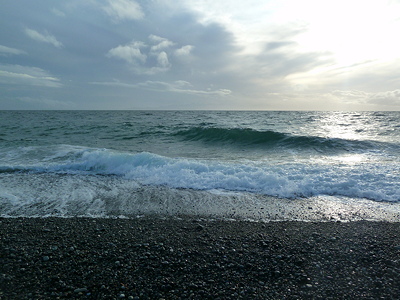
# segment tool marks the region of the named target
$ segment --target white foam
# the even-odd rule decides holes
[[[203,190],[211,190],[244,191],[264,194],[288,198],[307,197],[319,195],[338,195],[351,197],[366,198],[381,201],[398,201],[400,197],[400,191],[398,181],[398,165],[385,165],[375,162],[359,165],[336,165],[293,163],[274,165],[267,162],[259,163],[239,163],[195,160],[191,159],[175,159],[164,157],[149,153],[129,154],[114,153],[109,151],[94,151],[84,153],[79,161],[73,163],[55,167],[54,170],[62,170],[70,172],[81,171],[102,174],[117,175],[136,180],[143,184],[164,185],[176,188],[189,188]]]
[[[323,195],[334,195],[358,198],[366,198],[378,201],[398,202],[400,198],[399,178],[400,168],[398,164],[384,164],[374,161],[361,164],[328,164],[313,162],[292,162],[276,164],[265,161],[253,162],[247,161],[237,162],[202,160],[179,158],[170,158],[145,152],[135,154],[115,152],[110,150],[73,147],[66,149],[54,150],[37,164],[38,159],[32,160],[33,164],[6,165],[2,168],[14,168],[42,173],[84,174],[89,175],[114,175],[149,185],[163,185],[175,188],[187,188],[201,190],[223,190],[231,192],[249,192],[287,198],[309,197]]]
[[[2,192],[0,196],[1,201],[0,216],[7,217],[23,216],[28,217],[46,217],[50,216],[65,217],[83,216],[88,217],[131,217],[146,215],[171,216],[187,215],[210,218],[241,219],[261,221],[284,220],[323,221],[339,220],[343,221],[360,220],[375,220],[398,221],[400,213],[400,204],[380,203],[372,201],[342,197],[316,197],[304,199],[284,199],[250,193],[224,193],[201,191],[189,189],[175,189],[162,186],[143,186],[134,181],[112,176],[100,176],[53,174],[33,174],[21,173],[3,180],[0,185]]]

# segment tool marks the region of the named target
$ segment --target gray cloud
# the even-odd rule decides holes
[[[17,84],[27,85],[47,87],[61,87],[62,85],[59,81],[59,79],[53,76],[44,70],[36,67],[31,67],[16,65],[0,65],[0,83],[4,84],[8,84],[19,85]]]
[[[34,97],[21,97],[16,99],[23,104],[26,105],[33,107],[40,107],[44,109],[52,108],[55,109],[59,109],[61,108],[66,109],[70,109],[74,107],[73,103],[69,101],[62,101],[41,97],[36,98]]]
[[[193,47],[189,45],[182,46],[181,48],[176,48],[176,43],[165,38],[152,34],[150,34],[146,40],[146,42],[140,41],[132,41],[131,43],[124,45],[120,45],[114,48],[110,49],[106,55],[109,58],[115,58],[123,60],[127,62],[135,73],[140,74],[153,75],[159,73],[168,71],[172,65],[170,62],[169,55],[173,54],[180,57],[189,55]]]
[[[0,56],[18,55],[28,54],[25,51],[13,48],[0,45]]]
[[[163,51],[157,54],[157,62],[159,67],[166,70],[167,69],[171,66],[169,62],[167,53]]]
[[[114,58],[122,59],[131,64],[137,65],[138,64],[144,64],[147,58],[147,55],[146,55],[141,52],[143,48],[148,47],[142,42],[136,42],[134,41],[129,44],[125,45],[120,45],[116,47],[111,49],[106,55],[107,57]]]
[[[331,93],[334,96],[345,102],[356,103],[362,103],[378,105],[389,106],[396,105],[400,105],[400,88],[392,91],[378,92],[374,93],[361,91],[357,90],[336,90]]]
[[[143,89],[156,91],[161,92],[169,92],[186,94],[191,95],[215,95],[222,96],[231,95],[232,91],[225,89],[211,90],[213,89],[199,90],[193,89],[192,84],[183,80],[179,80],[174,82],[150,81],[142,82],[135,84],[124,83],[119,81],[105,82],[92,82],[91,84],[103,86],[107,86],[127,88],[139,88]]]
[[[0,100],[0,108],[12,108],[13,103],[18,103],[18,109],[25,103],[28,108],[53,108],[65,102],[70,107],[90,109],[161,108],[173,108],[278,109],[292,108],[311,109],[323,109],[320,99],[327,99],[333,103],[330,107],[340,110],[340,105],[351,103],[353,109],[362,108],[366,104],[376,107],[400,107],[397,90],[400,83],[398,72],[400,61],[391,61],[384,65],[374,61],[337,67],[331,53],[304,50],[297,38],[308,30],[306,22],[294,22],[266,27],[255,49],[251,49],[251,40],[245,45],[228,23],[221,23],[210,15],[206,23],[201,12],[192,10],[189,2],[184,6],[165,0],[149,1],[99,0],[55,2],[50,0],[34,0],[6,1],[0,11],[0,82],[4,96]],[[316,69],[328,69],[317,75],[313,75]],[[32,99],[26,101],[16,99]]]
[[[184,46],[178,49],[174,52],[176,56],[181,57],[185,57],[189,55],[190,55],[194,48],[192,45],[187,45],[185,46]]]
[[[59,17],[66,17],[66,14],[62,11],[58,10],[60,9],[53,8],[51,11],[53,14]]]
[[[58,48],[62,48],[63,46],[63,44],[57,40],[54,36],[46,32],[42,34],[35,30],[27,28],[26,27],[24,31],[27,36],[36,41],[47,43],[52,45]]]
[[[152,53],[153,52],[158,53],[158,52],[171,47],[175,45],[176,44],[168,40],[168,39],[151,34],[149,37],[149,40],[155,44],[150,48]]]
[[[108,4],[102,9],[111,17],[116,21],[131,20],[139,20],[143,18],[144,14],[141,7],[137,2],[128,0],[107,0]]]
[[[334,60],[329,53],[319,52],[306,52],[300,50],[300,45],[296,42],[294,40],[298,35],[306,30],[305,28],[295,23],[284,27],[275,28],[275,31],[270,32],[271,40],[267,41],[263,51],[257,56],[253,57],[255,64],[259,65],[260,74],[275,77],[284,77],[293,74],[310,70],[323,65],[332,64]]]

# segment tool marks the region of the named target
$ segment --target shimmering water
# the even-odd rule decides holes
[[[75,216],[135,216],[139,214],[187,214],[271,220],[269,219],[384,219],[397,220],[400,197],[400,112],[294,112],[180,111],[1,111],[0,116],[0,214],[7,216]]]

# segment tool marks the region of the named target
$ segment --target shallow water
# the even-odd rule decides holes
[[[183,214],[267,220],[291,219],[320,220],[386,219],[396,222],[400,209],[400,112],[253,112],[133,111],[1,111],[0,116],[0,214],[4,216],[133,216],[139,214]]]

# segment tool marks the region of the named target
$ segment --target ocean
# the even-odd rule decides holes
[[[135,218],[143,216],[217,218],[232,220],[242,219],[260,221],[300,220],[305,221],[400,220],[400,112],[311,112],[289,111],[0,111],[0,217],[116,217]]]

